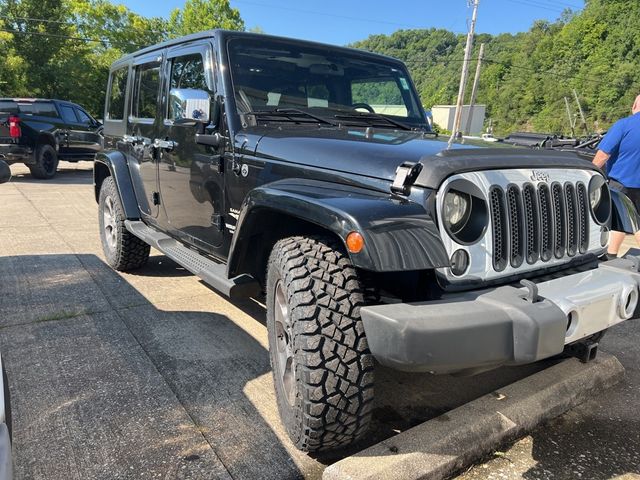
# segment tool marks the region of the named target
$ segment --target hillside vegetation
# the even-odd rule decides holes
[[[633,99],[640,91],[640,0],[587,0],[585,9],[577,13],[567,12],[556,22],[537,21],[528,32],[493,36],[485,34],[476,36],[474,58],[482,41],[486,44],[478,101],[487,105],[487,114],[498,133],[522,130],[569,133],[564,96],[571,98],[573,112],[577,111],[572,98],[572,88],[579,93],[591,131],[605,130],[612,122],[629,113]],[[245,29],[239,10],[230,7],[229,0],[187,0],[182,8],[174,10],[169,19],[144,17],[107,0],[0,0],[0,96],[37,96],[69,99],[85,106],[96,116],[101,117],[109,64],[124,54],[165,39],[208,28]],[[402,30],[390,35],[374,35],[352,46],[397,57],[408,64],[425,106],[455,103],[466,36],[439,29],[424,30]],[[515,8],[504,15],[519,15]]]
[[[628,115],[635,96],[640,93],[640,2],[636,0],[587,0],[585,9],[578,13],[566,12],[557,22],[537,21],[527,33],[493,35],[477,34],[474,47],[474,60],[477,56],[480,43],[485,43],[485,56],[477,101],[487,105],[487,118],[491,118],[497,131],[503,133],[518,130],[565,133],[570,132],[564,100],[565,95],[570,99],[572,112],[578,112],[571,89],[577,89],[591,131],[605,130],[618,118]],[[407,63],[425,106],[455,103],[466,36],[439,29],[423,30],[402,30],[390,35],[374,35],[351,46],[400,58]],[[467,102],[470,95],[471,78],[467,90]],[[475,67],[475,59],[470,67],[472,77]],[[504,14],[518,15],[516,10]]]

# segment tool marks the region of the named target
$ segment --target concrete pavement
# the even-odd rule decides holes
[[[60,175],[51,181],[34,181],[23,167],[11,167],[17,177],[0,188],[0,348],[5,360],[12,397],[16,478],[77,479],[110,478],[319,478],[325,466],[338,458],[316,459],[297,451],[289,442],[278,419],[268,358],[264,310],[257,302],[230,303],[163,256],[154,251],[148,265],[136,273],[114,273],[102,260],[89,163],[71,164],[62,162]],[[544,368],[538,365],[521,368],[502,369],[472,378],[403,374],[378,367],[373,430],[363,448]],[[619,437],[622,452],[630,452],[638,445],[625,440],[636,438],[640,429],[630,418],[640,384],[637,367],[639,349],[630,335],[639,333],[638,323],[621,326],[605,339],[605,347],[620,357],[631,377],[612,397],[596,399],[603,411],[593,441],[603,445]],[[630,428],[624,433],[605,422],[619,412],[621,421]],[[637,473],[626,455],[616,472]],[[569,460],[562,449],[558,465]],[[538,438],[544,437],[551,426],[543,428]],[[608,405],[627,406],[613,411]]]

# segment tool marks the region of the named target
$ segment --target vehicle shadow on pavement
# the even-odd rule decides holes
[[[269,423],[278,423],[273,404],[268,353],[263,345],[224,314],[189,310],[188,300],[176,310],[159,310],[95,255],[44,255],[0,257],[0,345],[7,372],[12,400],[16,478],[78,479],[95,478],[139,478],[140,474],[170,478],[221,478],[228,472],[235,478],[298,478],[304,475]]]
[[[6,363],[13,406],[15,459],[17,478],[135,478],[141,470],[169,478],[216,478],[228,471],[235,478],[319,478],[325,465],[544,368],[544,364],[520,368],[504,368],[473,377],[436,376],[398,372],[376,366],[376,396],[372,431],[359,446],[336,457],[313,458],[293,448],[278,418],[264,330],[264,308],[252,300],[221,305],[212,313],[212,303],[199,297],[152,303],[95,255],[60,255],[0,256],[0,350]],[[160,254],[138,273],[162,276],[172,276],[179,267]],[[233,314],[235,307],[249,315],[248,324]]]
[[[51,185],[75,185],[86,184],[91,185],[93,182],[93,162],[82,162],[77,164],[69,162],[61,162],[61,166],[58,169],[56,176],[50,179],[38,179],[32,176],[27,168],[22,166],[16,166],[11,169],[13,173],[10,182],[15,183],[39,183]]]

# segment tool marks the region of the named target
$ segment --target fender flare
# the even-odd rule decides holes
[[[240,267],[243,256],[252,254],[248,248],[254,235],[263,231],[265,226],[260,224],[260,216],[266,212],[274,212],[312,224],[334,234],[344,242],[347,234],[353,231],[361,232],[365,241],[365,248],[359,254],[349,253],[354,266],[362,269],[377,272],[385,272],[432,269],[449,265],[449,259],[436,224],[423,205],[417,202],[362,188],[311,180],[287,179],[264,185],[253,190],[245,197],[237,222],[229,254],[228,275],[233,276],[244,273]]]
[[[627,195],[620,191],[610,187],[611,201],[612,205],[611,214],[611,230],[623,232],[630,234],[634,234],[640,230],[640,216],[632,200]]]
[[[96,200],[98,202],[100,189],[102,182],[106,176],[110,176],[114,179],[121,201],[125,215],[128,220],[138,220],[141,216],[137,201],[126,158],[121,152],[115,150],[99,152],[95,157],[93,170],[94,182],[94,191]],[[106,168],[108,171],[108,175],[106,173]]]

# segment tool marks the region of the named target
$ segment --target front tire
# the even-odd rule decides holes
[[[27,165],[33,177],[40,179],[52,179],[56,174],[59,161],[56,150],[50,144],[45,144],[38,146],[36,153],[35,164],[31,165]]]
[[[147,263],[150,251],[150,246],[128,231],[124,224],[126,218],[114,180],[110,175],[103,182],[100,190],[99,203],[99,222],[101,241],[104,254],[108,264],[117,271],[129,271],[140,267]]]
[[[279,412],[288,434],[298,449],[310,452],[325,452],[345,447],[357,441],[366,431],[370,422],[373,397],[373,358],[369,350],[359,312],[363,302],[363,289],[355,269],[339,243],[324,236],[292,237],[277,241],[270,256],[267,275],[267,324],[272,368]]]

